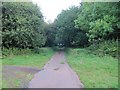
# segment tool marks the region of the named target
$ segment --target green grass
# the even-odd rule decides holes
[[[23,66],[35,67],[39,68],[43,67],[46,62],[51,58],[54,53],[52,49],[48,48],[42,48],[42,52],[38,54],[32,53],[34,54],[20,55],[9,55],[9,56],[2,59],[3,63],[2,61],[3,65],[8,65]]]
[[[104,56],[102,57],[96,56],[87,51],[88,50],[82,49],[69,49],[71,50],[67,53],[66,54],[68,61],[68,62],[70,65],[78,75],[80,79],[84,85],[85,88],[118,88],[118,60],[110,56]]]
[[[36,54],[32,52],[29,50],[30,51],[25,50],[21,50],[26,52],[21,52],[23,53],[21,54],[20,51],[14,50],[14,51],[18,53],[18,52],[19,52],[20,55],[17,54],[16,56],[16,53],[10,53],[10,55],[6,55],[2,60],[2,64],[5,65],[10,65],[19,66],[23,66],[39,68],[41,69],[50,59],[53,55],[54,53],[54,51],[52,49],[48,48],[42,48],[41,47],[40,52],[39,54]],[[19,75],[13,78],[7,77],[9,78],[3,78],[2,81],[2,87],[5,88],[21,88],[21,84],[25,83],[23,81],[23,80],[27,82],[28,84],[29,82],[32,78],[34,75],[31,73],[27,73],[20,71],[19,70],[17,75]],[[8,53],[8,51],[11,52],[13,51],[6,50]],[[25,55],[23,54],[24,53],[27,52]],[[21,78],[18,77],[21,76]]]
[[[0,56],[0,90],[2,89],[2,60]]]

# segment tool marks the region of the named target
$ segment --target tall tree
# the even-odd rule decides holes
[[[56,32],[56,30],[57,32],[56,27],[54,23],[48,23],[50,24],[45,23],[44,26],[46,39],[46,43],[45,46],[49,46],[50,47],[55,45],[55,40]]]
[[[72,7],[68,8],[70,9],[64,10],[58,15],[58,16],[55,22],[57,27],[57,31],[58,29],[56,36],[56,41],[57,43],[61,43],[65,45],[66,46],[79,46],[79,45],[81,42],[82,39],[83,41],[82,36],[85,36],[86,38],[85,33],[79,30],[74,27],[75,25],[74,20],[77,19],[79,8],[79,7],[72,6],[74,7]],[[84,45],[87,41],[87,37],[85,40],[84,38],[84,43],[85,41]],[[80,39],[75,39],[77,36],[78,38],[81,37],[81,41]],[[84,34],[84,35],[79,36],[80,34]]]
[[[75,27],[80,29],[86,32],[89,38],[89,41],[93,41],[97,40],[104,39],[111,34],[115,33],[114,32],[114,31],[118,31],[120,29],[119,24],[120,23],[119,20],[120,19],[118,14],[119,12],[119,5],[120,3],[118,2],[100,2],[102,3],[96,2],[83,2],[81,5],[80,11],[78,17],[75,21]]]
[[[38,5],[36,5],[31,2],[23,2],[25,3],[19,2],[4,2],[2,8],[2,23],[3,25],[2,30],[3,46],[8,48],[13,47],[25,48],[27,47],[29,48],[40,47],[45,44],[44,30],[43,27],[43,16],[40,10],[37,6]]]

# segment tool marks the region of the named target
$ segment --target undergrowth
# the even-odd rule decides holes
[[[114,57],[118,57],[120,50],[118,49],[119,41],[115,40],[107,40],[109,41],[104,41],[97,43],[95,43],[88,47],[87,50],[91,51],[89,52],[99,56],[104,56],[108,54]]]

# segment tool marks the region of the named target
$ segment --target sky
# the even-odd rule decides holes
[[[37,4],[40,8],[42,12],[44,17],[45,17],[45,21],[48,22],[49,21],[53,22],[57,16],[61,11],[66,9],[73,5],[78,6],[81,1],[82,0],[32,0],[32,2]]]

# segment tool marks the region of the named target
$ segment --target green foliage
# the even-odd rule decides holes
[[[91,50],[89,51],[95,54],[100,56],[104,56],[104,55],[108,54],[114,57],[117,57],[118,56],[118,52],[120,52],[118,48],[118,41],[116,40],[107,40],[109,41],[104,41],[97,43],[95,43],[88,47],[88,50]]]
[[[46,24],[45,22],[44,26],[45,28],[46,42],[45,46],[54,46],[55,45],[55,41],[56,31],[57,33],[56,27],[54,23],[50,24]]]
[[[115,31],[119,30],[120,29],[119,26],[119,19],[120,19],[118,15],[119,11],[119,5],[120,3],[118,2],[111,2],[113,3],[107,2],[101,2],[103,3],[95,2],[84,2],[81,4],[80,11],[78,17],[75,21],[75,27],[82,30],[86,32],[88,37],[89,37],[89,41],[93,41],[101,39],[103,39],[107,36]]]
[[[56,39],[55,40],[56,44],[60,44],[60,43],[64,45],[65,46],[70,47],[72,46],[77,47],[82,45],[83,46],[85,45],[87,41],[87,37],[86,37],[85,33],[79,30],[74,27],[75,25],[74,20],[77,18],[78,14],[77,14],[79,11],[79,7],[77,7],[73,6],[66,10],[63,10],[58,16],[55,22],[57,29]]]
[[[3,58],[16,55],[24,55],[33,54],[32,50],[28,48],[24,49],[12,48],[6,49],[8,48],[3,48],[2,51],[2,56]]]
[[[40,52],[40,48],[36,47],[33,48],[35,49],[31,50],[35,53],[39,54]]]
[[[88,39],[85,33],[83,32],[78,31],[80,32],[76,33],[76,37],[75,35],[71,44],[72,46],[77,47],[84,47],[88,45]]]
[[[2,43],[4,47],[10,48],[11,47],[25,48],[29,47],[28,48],[40,47],[44,45],[46,40],[44,34],[43,22],[43,17],[41,12],[37,6],[30,2],[22,3],[24,2],[4,2],[2,8],[2,39],[3,43]]]
[[[120,20],[119,16],[120,12],[119,8],[120,6],[120,2],[100,2],[102,3],[96,2],[82,2],[79,7],[72,6],[66,10],[64,10],[58,15],[56,21],[55,19],[54,23],[50,23],[48,24],[44,22],[42,13],[41,12],[39,8],[34,4],[30,2],[25,3],[17,2],[11,3],[13,2],[4,2],[2,8],[2,14],[3,12],[2,19],[2,25],[3,23],[2,32],[2,38],[3,44],[2,42],[3,47],[10,48],[14,51],[13,49],[16,48],[32,48],[34,52],[39,53],[39,47],[45,46],[49,46],[51,47],[57,45],[61,46],[62,47],[84,47],[89,45],[87,44],[93,44],[94,42],[98,42],[102,40],[106,40],[106,43],[96,44],[94,45],[101,47],[101,49],[100,50],[96,49],[93,50],[98,50],[98,51],[110,54],[112,53],[113,57],[117,51],[118,50],[114,51],[113,50],[112,48],[116,47],[114,42],[113,40],[109,47],[110,40],[114,38],[115,40],[120,38],[118,35],[120,33],[119,28],[120,30]],[[108,47],[109,48],[111,49],[109,51]],[[106,45],[101,45],[104,44]],[[3,54],[6,55],[8,54]]]

